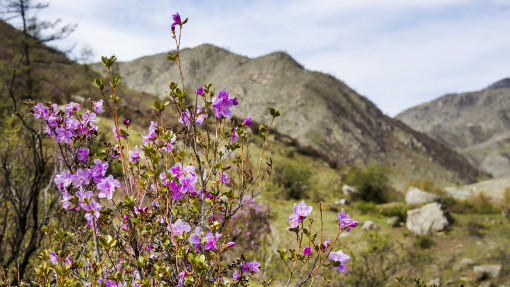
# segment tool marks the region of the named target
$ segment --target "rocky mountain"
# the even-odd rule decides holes
[[[406,110],[395,117],[414,129],[425,133],[444,144],[454,149],[465,156],[473,166],[491,174],[495,177],[510,175],[510,77],[497,82],[480,91],[446,95],[435,100]]]
[[[297,140],[301,146],[309,146],[342,165],[351,165],[376,164],[394,166],[396,176],[408,180],[412,178],[425,178],[452,182],[473,181],[482,174],[467,162],[465,158],[424,134],[413,130],[401,122],[385,116],[374,104],[354,91],[344,83],[329,75],[306,70],[286,53],[278,52],[253,59],[234,54],[229,51],[207,44],[191,49],[182,49],[181,56],[185,84],[189,90],[193,90],[200,84],[214,83],[217,91],[225,87],[231,95],[239,98],[239,105],[233,110],[234,116],[241,117],[249,115],[258,122],[266,122],[269,118],[267,107],[281,108],[282,115],[275,124],[275,128],[281,133],[286,134]],[[166,59],[166,53],[143,57],[130,62],[120,62],[115,69],[123,78],[123,83],[131,89],[150,93],[165,99],[169,81],[179,82],[180,78],[176,64]],[[99,71],[104,68],[100,63],[91,67]]]

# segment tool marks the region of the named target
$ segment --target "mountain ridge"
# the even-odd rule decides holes
[[[473,181],[483,175],[470,165],[463,157],[439,143],[386,116],[368,99],[358,94],[343,82],[327,74],[307,70],[290,56],[283,52],[276,52],[255,58],[250,58],[234,54],[224,49],[207,44],[180,50],[181,62],[186,87],[191,91],[201,84],[214,83],[217,90],[225,87],[231,95],[239,98],[239,105],[233,110],[234,116],[241,117],[249,115],[258,122],[264,122],[270,119],[267,113],[267,105],[282,109],[282,116],[275,124],[275,128],[280,132],[298,140],[301,145],[310,146],[324,152],[342,165],[360,165],[375,164],[395,166],[398,171],[405,173],[409,176],[427,174],[432,177],[432,173],[450,180]],[[177,81],[180,77],[176,64],[166,60],[166,52],[155,55],[142,57],[129,62],[118,62],[116,69],[124,79],[130,89],[152,93],[164,99],[169,80]],[[426,165],[441,166],[444,171],[431,172]],[[102,63],[91,65],[96,70],[102,69]]]
[[[428,135],[461,153],[469,160],[472,165],[481,167],[480,169],[497,177],[510,175],[510,78],[505,78],[490,85],[486,88],[478,91],[452,94],[445,95],[434,100],[417,106],[404,111],[395,117],[411,127]]]

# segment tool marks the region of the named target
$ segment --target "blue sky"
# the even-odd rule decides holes
[[[114,54],[122,61],[129,61],[139,57],[168,51],[174,48],[170,34],[171,14],[178,11],[184,18],[189,17],[189,23],[185,26],[182,47],[194,47],[203,43],[210,43],[248,57],[257,57],[276,51],[285,51],[308,69],[331,74],[374,102],[384,113],[393,116],[405,109],[450,93],[479,90],[510,74],[510,0],[349,0],[217,1],[195,0],[189,1],[89,0],[85,1],[49,0],[50,7],[38,15],[42,18],[61,18],[64,23],[78,23],[78,28],[69,39],[55,44],[62,49],[77,44],[74,52],[78,53],[83,45],[91,46],[97,56]]]

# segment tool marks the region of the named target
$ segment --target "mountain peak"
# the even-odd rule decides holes
[[[495,89],[510,88],[510,78],[506,78],[501,80],[497,82],[496,82],[488,87],[488,89]]]

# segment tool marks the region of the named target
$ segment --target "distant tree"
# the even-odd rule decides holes
[[[41,21],[35,16],[35,12],[48,7],[48,4],[25,0],[5,0],[0,3],[0,14],[3,20],[20,24],[21,37],[10,43],[9,51],[20,51],[6,59],[0,59],[2,64],[0,78],[2,99],[7,99],[12,103],[3,110],[0,139],[1,143],[0,156],[1,185],[0,196],[0,267],[5,268],[16,267],[18,273],[15,281],[23,279],[27,272],[31,256],[41,247],[42,239],[41,227],[48,222],[48,211],[54,207],[56,202],[50,191],[53,170],[50,166],[52,157],[47,145],[44,144],[40,128],[25,118],[27,110],[23,110],[22,101],[33,97],[40,92],[40,73],[33,73],[38,69],[44,69],[50,61],[40,57],[33,57],[35,50],[41,49],[51,53],[57,51],[42,44],[65,38],[73,31],[75,26],[71,25],[59,26],[60,21]]]
[[[388,175],[389,172],[387,168],[371,165],[364,168],[355,168],[350,171],[346,179],[346,183],[357,188],[359,192],[351,194],[354,200],[362,200],[367,202],[384,203],[388,201],[390,191]]]

